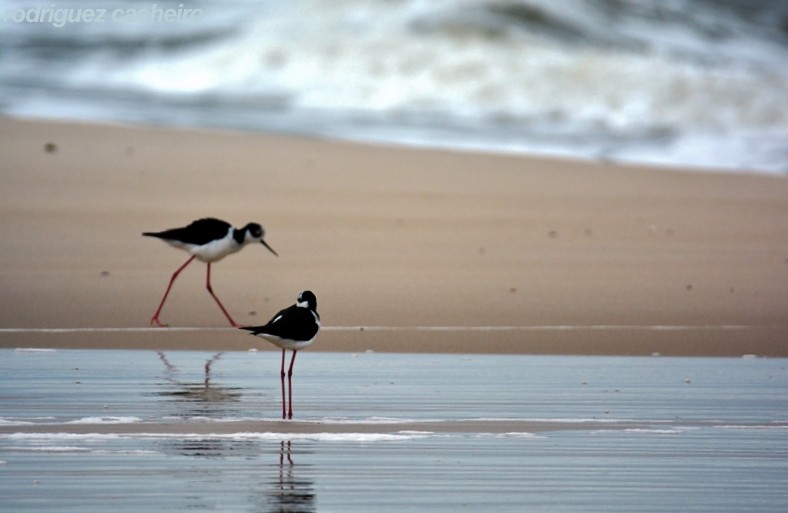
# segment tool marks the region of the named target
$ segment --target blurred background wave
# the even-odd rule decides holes
[[[769,0],[254,0],[157,2],[121,0],[77,0],[69,3],[0,1],[3,19],[0,60],[0,113],[12,116],[270,131],[402,144],[553,155],[677,166],[705,167],[788,174],[788,2]],[[52,8],[85,9],[148,11],[156,9],[199,10],[180,22],[130,16],[116,21],[55,23],[35,18],[35,9]]]

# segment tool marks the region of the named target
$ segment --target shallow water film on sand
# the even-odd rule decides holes
[[[0,353],[0,510],[5,511],[387,511],[784,511],[788,491],[788,360],[755,358],[574,357],[303,352],[294,379],[294,421],[280,421],[278,352],[31,351],[3,349]]]

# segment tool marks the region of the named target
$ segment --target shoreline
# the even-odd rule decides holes
[[[459,327],[435,330],[404,327],[384,330],[366,327],[328,327],[323,329],[314,345],[304,350],[308,352],[344,352],[497,354],[698,357],[788,357],[788,351],[774,341],[779,341],[785,326],[526,326],[490,330],[477,327]],[[52,349],[97,350],[186,350],[226,352],[231,351],[280,351],[277,347],[250,337],[246,332],[239,333],[233,328],[122,328],[75,330],[46,329],[40,330],[0,329],[0,348],[21,350]],[[741,341],[745,337],[753,341],[744,346]],[[691,338],[693,345],[685,344]]]
[[[215,216],[234,223],[261,222],[280,259],[249,248],[218,263],[212,273],[215,291],[240,324],[263,324],[274,312],[291,304],[298,290],[314,289],[325,328],[312,348],[317,351],[444,352],[520,354],[610,354],[720,356],[788,356],[788,179],[769,175],[654,168],[524,156],[361,144],[284,135],[180,130],[165,128],[0,119],[0,145],[4,159],[0,236],[5,243],[0,260],[0,347],[246,350],[267,347],[241,336],[212,332],[12,332],[7,330],[145,328],[170,275],[189,255],[141,237],[140,232],[183,225],[198,217]],[[221,328],[225,320],[204,288],[204,266],[195,263],[177,280],[161,318],[175,327]]]

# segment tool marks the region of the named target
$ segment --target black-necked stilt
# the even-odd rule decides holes
[[[217,303],[227,318],[234,327],[240,327],[229,314],[213,291],[210,283],[211,263],[218,261],[225,257],[242,249],[246,244],[260,242],[277,257],[277,253],[264,241],[264,231],[261,225],[256,223],[249,223],[243,228],[234,228],[227,222],[213,218],[205,218],[193,222],[185,227],[171,229],[160,232],[146,232],[142,235],[161,239],[175,247],[187,251],[192,255],[172,276],[162,299],[155,313],[151,319],[149,324],[160,326],[167,326],[159,321],[160,313],[172,286],[179,273],[196,258],[207,264],[206,288]]]
[[[249,330],[254,335],[265,339],[282,349],[281,377],[283,418],[292,418],[292,381],[293,367],[297,352],[309,346],[314,340],[320,328],[320,318],[316,309],[316,296],[312,292],[307,290],[299,293],[296,304],[280,311],[265,325],[252,327],[242,327],[242,329]],[[294,351],[288,371],[285,375],[285,358],[287,349]],[[289,401],[287,410],[285,404],[285,378],[286,374],[288,379],[289,393]]]

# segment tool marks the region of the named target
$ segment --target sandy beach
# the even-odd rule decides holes
[[[279,309],[292,304],[299,289],[313,289],[325,327],[313,350],[589,354],[738,355],[788,356],[788,181],[780,177],[626,167],[612,164],[368,145],[275,135],[182,131],[154,128],[0,120],[0,146],[2,155],[0,285],[0,347],[129,348],[242,350],[267,347],[246,334],[229,329],[182,330],[186,327],[225,328],[227,322],[204,288],[205,266],[196,262],[176,282],[161,318],[173,329],[148,329],[148,323],[171,274],[188,256],[140,233],[181,226],[199,217],[214,216],[241,226],[252,220],[263,224],[278,259],[261,247],[251,247],[213,266],[214,291],[240,323],[262,324]]]

